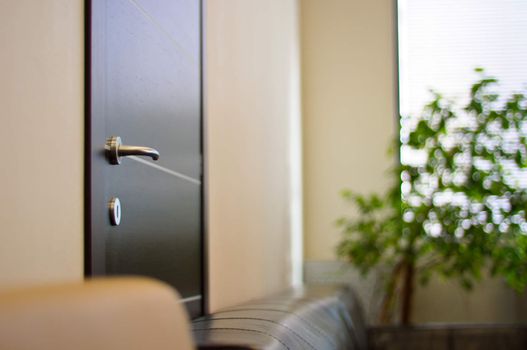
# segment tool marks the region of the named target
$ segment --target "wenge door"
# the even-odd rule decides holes
[[[88,63],[87,164],[87,209],[86,271],[88,275],[140,275],[153,277],[169,283],[178,290],[192,316],[199,316],[203,311],[202,187],[201,94],[201,2],[197,0],[91,0],[88,4]],[[161,157],[156,161],[147,156],[122,156],[119,164],[110,164],[108,138],[119,135],[124,145],[145,146],[157,150]],[[120,202],[120,225],[113,225],[109,204],[116,197]]]

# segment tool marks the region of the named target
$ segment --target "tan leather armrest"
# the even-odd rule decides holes
[[[179,297],[173,289],[166,285],[153,280],[142,278],[107,278],[73,284],[25,289],[0,293],[0,349],[11,350],[116,350],[120,349],[135,350],[193,349],[188,318],[183,306],[178,301]]]

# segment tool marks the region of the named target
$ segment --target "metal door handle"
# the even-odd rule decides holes
[[[120,164],[120,158],[127,156],[146,156],[150,157],[155,161],[159,159],[159,153],[156,149],[148,147],[140,146],[135,146],[123,145],[120,137],[116,136],[112,136],[107,140],[105,150],[106,148],[106,154],[110,163],[111,164],[116,165]]]

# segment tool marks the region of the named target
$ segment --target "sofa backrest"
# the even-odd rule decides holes
[[[360,304],[351,289],[346,286],[331,286],[313,285],[295,288],[267,297],[224,309],[193,321],[193,332],[197,346],[201,349],[233,349],[256,350],[291,349],[300,350],[367,350],[367,334]]]

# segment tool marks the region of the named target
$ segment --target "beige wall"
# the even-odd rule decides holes
[[[463,290],[456,281],[438,279],[431,281],[430,285],[417,288],[413,313],[414,320],[419,323],[432,322],[442,322],[465,323],[475,322],[482,323],[500,323],[527,322],[527,293],[518,294],[510,288],[506,287],[504,281],[498,278],[485,278],[471,291]]]
[[[393,163],[386,153],[390,141],[395,136],[396,118],[394,25],[394,9],[392,0],[301,0],[301,24],[304,140],[305,256],[307,260],[335,260],[334,248],[340,235],[334,224],[338,217],[349,213],[349,208],[339,196],[339,191],[346,187],[364,193],[383,190],[388,180],[384,172]]]
[[[0,146],[3,156],[0,178],[0,288],[58,280],[64,281],[81,279],[83,275],[83,85],[83,0],[59,0],[38,1],[26,0],[0,0],[0,103],[1,109]]]
[[[291,164],[290,160],[291,120],[298,117],[297,58],[297,8],[295,0],[208,0],[206,4],[206,108],[208,188],[209,261],[210,277],[210,304],[212,310],[277,291],[291,284],[292,279],[291,230]]]

